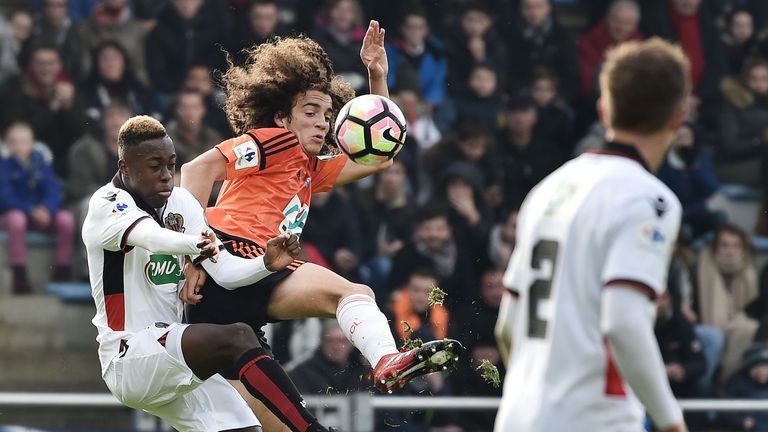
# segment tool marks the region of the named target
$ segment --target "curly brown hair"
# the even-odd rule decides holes
[[[242,134],[253,128],[266,127],[276,127],[274,120],[275,116],[290,118],[291,109],[295,102],[297,96],[310,90],[316,90],[330,95],[334,114],[332,121],[344,104],[355,96],[354,91],[350,85],[334,75],[329,57],[320,45],[305,36],[296,36],[276,39],[246,50],[247,60],[242,66],[236,66],[230,61],[229,69],[221,78],[227,94],[225,109],[229,121],[236,134]],[[326,138],[326,144],[335,147],[331,133]]]

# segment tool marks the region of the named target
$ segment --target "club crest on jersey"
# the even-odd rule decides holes
[[[296,197],[295,195],[283,211],[284,219],[279,226],[279,230],[281,233],[286,232],[296,235],[300,237],[307,219],[309,211],[309,206],[301,202],[297,195]]]
[[[182,215],[177,213],[169,213],[164,220],[165,227],[177,232],[184,233],[185,231],[184,223],[184,219]]]
[[[175,256],[167,255],[156,255],[152,254],[144,269],[145,276],[148,282],[155,285],[176,284],[184,279],[183,270],[178,260]]]
[[[237,158],[235,162],[235,170],[257,167],[259,164],[259,154],[255,144],[253,141],[249,141],[233,148],[233,152]]]

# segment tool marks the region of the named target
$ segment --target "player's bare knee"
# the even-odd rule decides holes
[[[237,356],[250,349],[256,348],[261,346],[257,337],[253,329],[245,323],[240,322],[226,326],[229,328],[227,346],[234,356]]]
[[[357,283],[351,283],[346,294],[341,297],[347,297],[345,296],[356,294],[360,294],[365,295],[375,300],[375,295],[372,289],[366,285]]]

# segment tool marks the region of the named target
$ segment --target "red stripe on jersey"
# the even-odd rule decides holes
[[[264,356],[262,356],[247,363],[240,371],[239,376],[252,383],[259,382],[259,389],[267,400],[273,404],[298,430],[306,430],[311,425],[304,418],[287,396],[280,389],[272,380],[269,376],[264,373],[259,367],[255,366],[256,361]]]
[[[123,331],[125,328],[125,307],[124,296],[123,292],[118,294],[113,294],[105,295],[105,304],[108,326],[114,331]]]
[[[605,394],[609,396],[626,397],[626,391],[623,379],[620,374],[614,360],[613,355],[607,340],[604,337],[603,342],[606,357],[606,361]]]
[[[648,296],[652,301],[655,301],[657,297],[656,291],[645,283],[639,281],[627,279],[615,279],[608,282],[603,286],[607,288],[610,287],[622,286],[634,288],[642,292]]]

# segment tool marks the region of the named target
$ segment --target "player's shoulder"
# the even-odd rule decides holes
[[[172,191],[171,195],[169,199],[181,204],[187,204],[193,202],[197,202],[196,198],[188,190],[184,188],[179,186],[175,186]]]
[[[89,204],[89,208],[93,211],[98,211],[113,210],[116,212],[123,212],[132,206],[136,206],[134,199],[128,192],[118,187],[111,183],[109,183],[96,190],[91,197]]]
[[[255,141],[259,146],[264,146],[281,141],[289,142],[291,140],[297,140],[296,135],[292,132],[284,128],[276,127],[271,127],[269,128],[255,128],[248,131],[244,135]]]

